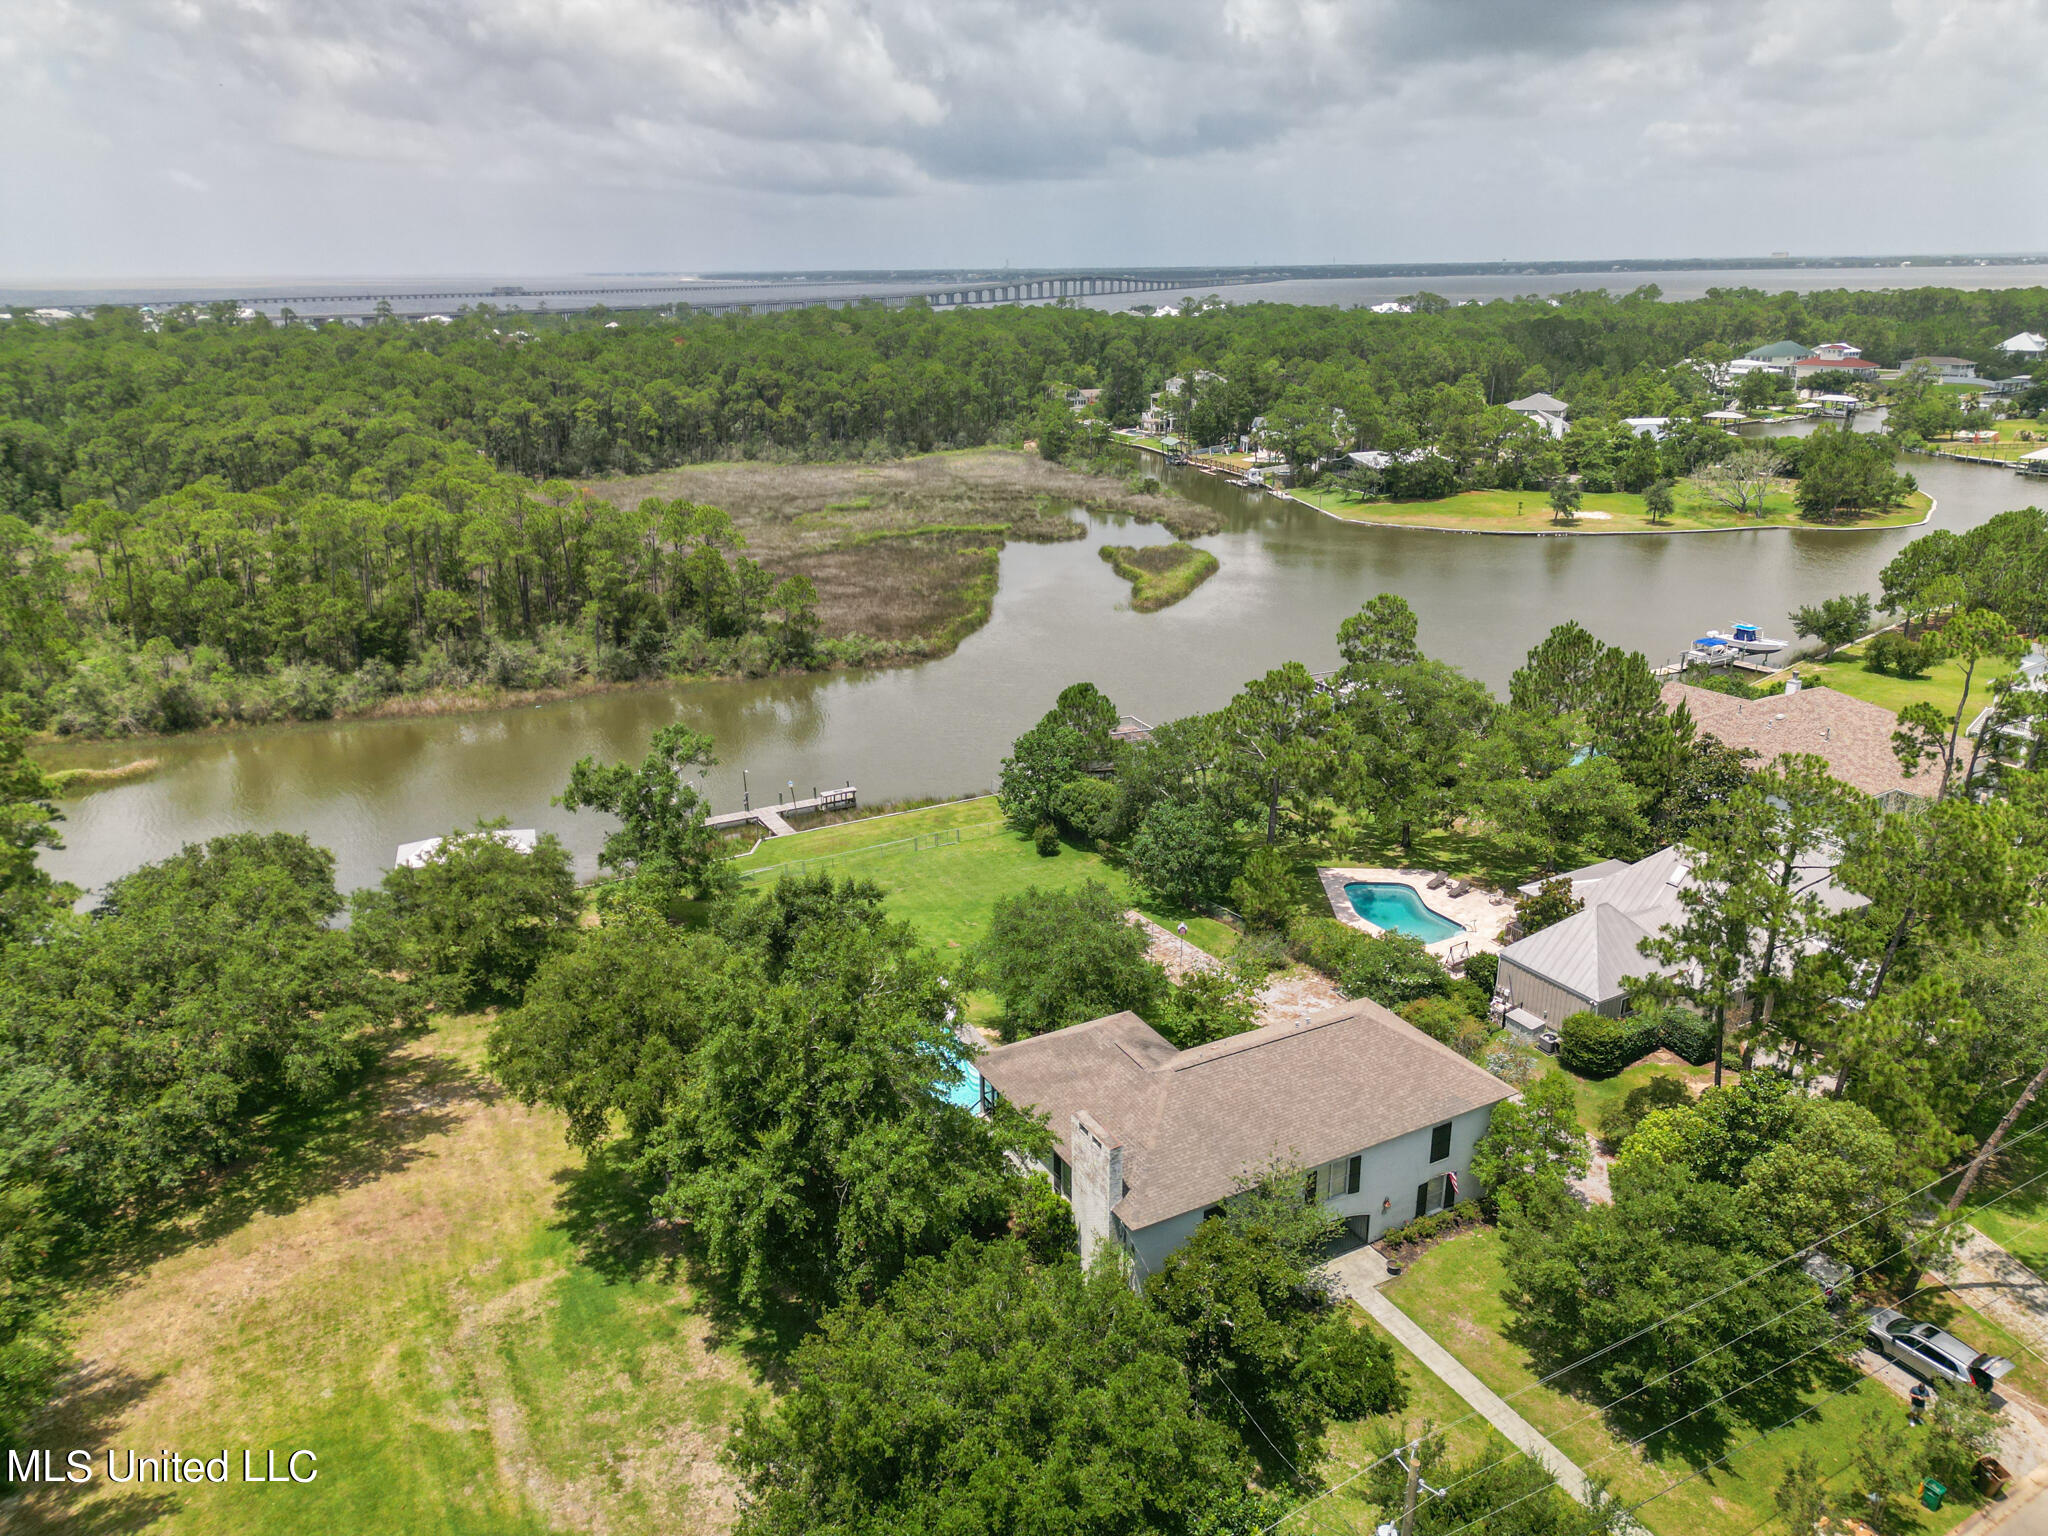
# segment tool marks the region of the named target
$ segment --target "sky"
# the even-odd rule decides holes
[[[2041,0],[834,0],[8,0],[0,30],[0,278],[637,272],[773,269],[1442,261],[1729,255],[2040,251],[2048,248],[2048,4]]]

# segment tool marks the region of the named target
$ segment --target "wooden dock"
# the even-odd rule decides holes
[[[769,836],[785,836],[795,831],[784,818],[789,815],[799,815],[854,808],[857,804],[857,788],[849,784],[841,788],[826,790],[812,797],[758,808],[749,808],[707,817],[705,824],[713,829],[728,829],[753,823],[762,826]]]

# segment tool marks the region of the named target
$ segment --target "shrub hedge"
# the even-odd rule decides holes
[[[1667,1005],[1646,1008],[1617,1021],[1586,1010],[1567,1017],[1560,1029],[1559,1063],[1582,1077],[1605,1078],[1615,1075],[1661,1046],[1693,1065],[1704,1065],[1712,1061],[1716,1044],[1713,1022],[1683,1007]]]
[[[1614,1076],[1658,1046],[1658,1033],[1655,1021],[1644,1022],[1635,1018],[1611,1019],[1588,1010],[1567,1016],[1560,1029],[1559,1061],[1566,1069],[1581,1076],[1595,1079]]]

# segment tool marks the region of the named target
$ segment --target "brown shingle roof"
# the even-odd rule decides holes
[[[1514,1093],[1508,1085],[1370,1001],[1359,1001],[1180,1052],[1131,1012],[1121,1013],[993,1050],[977,1060],[977,1069],[1006,1099],[1046,1114],[1064,1156],[1074,1113],[1086,1112],[1123,1145],[1124,1196],[1114,1211],[1130,1227],[1139,1228],[1219,1201],[1278,1160],[1311,1167],[1502,1101]]]
[[[1926,770],[1908,779],[1890,743],[1898,718],[1880,706],[1822,687],[1749,701],[1675,682],[1666,682],[1661,693],[1667,710],[1684,702],[1700,730],[1733,748],[1754,750],[1766,764],[1787,753],[1813,754],[1826,759],[1835,778],[1873,796],[1896,793],[1931,797],[1936,782]]]

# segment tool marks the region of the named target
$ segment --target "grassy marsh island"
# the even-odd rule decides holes
[[[1179,540],[1171,544],[1135,547],[1116,545],[1103,545],[1098,552],[1114,571],[1132,585],[1131,609],[1141,612],[1157,611],[1180,601],[1215,573],[1220,564],[1214,554]]]

